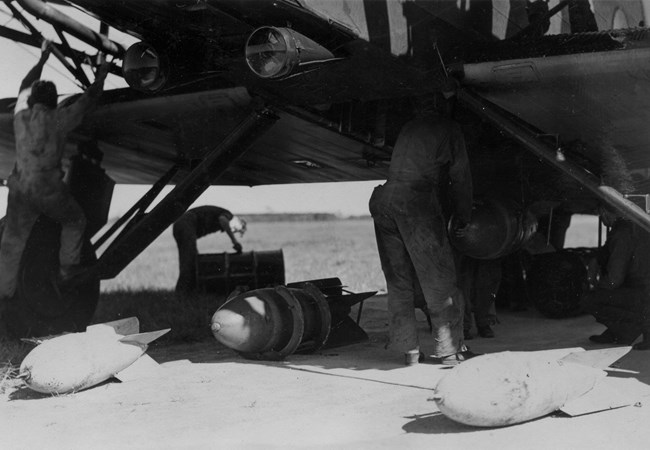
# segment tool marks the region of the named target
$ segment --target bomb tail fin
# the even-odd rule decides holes
[[[90,325],[86,328],[86,331],[89,332],[97,331],[108,328],[112,328],[116,334],[121,335],[127,335],[139,333],[140,324],[139,323],[139,319],[135,317],[126,318],[117,320],[98,324]]]
[[[123,343],[143,346],[147,345],[157,339],[171,330],[171,328],[150,332],[133,334],[122,337],[119,341]]]
[[[605,369],[624,356],[631,350],[632,346],[625,346],[621,347],[615,347],[595,350],[575,352],[568,355],[562,358],[561,361],[579,364],[589,367],[600,369]]]

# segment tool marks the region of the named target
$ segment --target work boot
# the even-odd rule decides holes
[[[600,344],[605,344],[616,343],[617,341],[616,337],[612,331],[609,328],[599,335],[593,335],[589,337],[590,341]]]
[[[405,352],[405,365],[407,366],[416,365],[416,364],[424,362],[425,358],[425,356],[423,352],[416,350],[412,351]]]
[[[634,345],[633,348],[635,350],[650,350],[650,332],[644,332],[643,335],[643,340],[640,342]]]
[[[491,328],[489,324],[484,324],[486,325],[481,325],[477,326],[478,335],[484,338],[492,338],[496,337],[494,332]]]
[[[470,330],[468,329],[467,329],[463,331],[464,340],[471,340],[473,339],[473,335],[472,335]]]
[[[466,351],[461,351],[454,354],[439,358],[430,358],[434,364],[439,364],[452,366],[453,365],[457,365],[467,360],[482,354],[475,353],[468,350],[464,350]]]

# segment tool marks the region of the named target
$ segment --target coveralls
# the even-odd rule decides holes
[[[650,330],[650,234],[630,221],[619,219],[611,227],[606,241],[598,257],[598,262],[601,269],[601,276],[594,290],[587,293],[582,302],[584,310],[594,316],[598,322],[607,326],[617,340],[631,343],[645,330]]]
[[[196,286],[197,239],[212,233],[222,231],[228,233],[237,250],[241,252],[241,245],[237,249],[238,244],[222,217],[229,221],[233,219],[233,214],[224,208],[206,205],[190,209],[179,219],[173,224],[173,235],[178,248],[179,258],[179,277],[176,286],[176,293],[186,293],[194,291]]]
[[[86,220],[83,211],[71,194],[63,179],[64,174],[61,162],[64,151],[67,134],[79,125],[88,111],[96,102],[102,90],[103,80],[94,83],[75,102],[62,104],[55,108],[49,108],[40,103],[28,107],[28,99],[31,94],[31,78],[39,79],[42,67],[41,62],[24,79],[17,100],[14,115],[14,131],[16,150],[16,160],[14,169],[8,179],[9,192],[5,227],[0,247],[0,298],[9,298],[14,295],[22,254],[33,225],[41,213],[61,223],[61,240],[59,257],[61,268],[70,267],[79,264]]]
[[[410,121],[402,128],[393,150],[387,182],[373,191],[369,206],[374,221],[377,243],[382,267],[387,283],[390,322],[389,337],[389,348],[404,352],[419,348],[414,307],[417,290],[421,289],[432,317],[434,340],[433,356],[442,358],[459,352],[462,345],[463,297],[458,287],[452,249],[447,237],[445,221],[438,196],[438,189],[443,175],[449,181],[450,195],[459,220],[465,223],[470,221],[472,198],[472,183],[463,135],[458,124],[439,115],[434,114]]]

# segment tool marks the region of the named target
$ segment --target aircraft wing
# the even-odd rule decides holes
[[[135,95],[127,90],[107,93],[105,102],[87,117],[85,124],[72,135],[67,153],[74,154],[76,141],[93,138],[98,140],[104,154],[103,166],[117,183],[146,184],[153,183],[176,162],[184,158],[197,160],[219,143],[251,109],[251,97],[244,87],[217,89],[160,97]],[[344,136],[337,132],[307,119],[278,109],[279,118],[275,126],[263,136],[218,180],[219,184],[240,185],[367,180],[384,178],[387,156],[360,140]],[[0,164],[6,177],[13,164],[13,152],[12,113],[8,111],[0,115]]]
[[[463,83],[473,88],[485,98],[529,124],[550,135],[562,136],[565,141],[581,141],[586,147],[605,148],[618,152],[634,176],[635,187],[639,192],[650,193],[650,180],[648,172],[650,165],[650,129],[646,125],[650,120],[650,36],[646,29],[633,29],[565,36],[547,36],[537,42],[536,46],[525,49],[505,43],[493,46],[489,53],[484,53],[474,61],[463,65]]]
[[[223,174],[215,183],[248,185],[305,182],[384,179],[393,141],[412,110],[411,99],[441,90],[446,82],[444,67],[460,66],[462,83],[542,135],[557,136],[564,141],[580,141],[587,150],[579,157],[598,160],[591,148],[614,148],[618,160],[638,177],[636,189],[646,188],[650,158],[645,150],[650,141],[648,129],[648,40],[646,31],[583,33],[518,40],[510,38],[529,24],[522,9],[513,3],[505,10],[493,2],[476,2],[477,7],[463,9],[455,2],[421,1],[276,1],[254,0],[159,1],[77,0],[72,3],[115,28],[142,39],[147,45],[143,54],[157,49],[165,63],[164,85],[145,94],[130,90],[107,93],[101,105],[73,138],[98,140],[104,153],[104,166],[117,182],[152,183],[174,162],[184,163],[187,170],[228,133],[259,99],[270,104],[281,119]],[[292,34],[303,58],[310,52],[325,57],[303,64],[302,60],[283,77],[255,76],[244,55],[254,31],[266,28]],[[515,168],[498,162],[479,145],[469,147],[474,173],[479,186],[503,166],[511,173]],[[11,165],[10,115],[0,117],[2,144],[0,162],[6,173]],[[547,181],[548,167],[533,165],[534,176]],[[271,48],[267,42],[256,46],[259,52]]]
[[[118,1],[82,1],[75,3],[110,25],[152,42],[183,46],[183,56],[174,56],[170,74],[170,86],[152,95],[144,95],[132,90],[106,93],[102,104],[72,137],[68,153],[75,153],[75,141],[95,138],[104,154],[103,166],[117,183],[153,183],[175,162],[185,163],[184,169],[190,170],[187,161],[200,159],[228,133],[251,109],[251,99],[258,96],[273,101],[275,112],[281,119],[215,183],[238,185],[385,179],[389,149],[374,148],[369,144],[365,130],[341,132],[346,115],[351,118],[353,107],[338,110],[330,116],[315,114],[307,108],[291,108],[304,105],[330,107],[333,103],[388,97],[403,97],[435,88],[430,69],[415,68],[359,37],[356,32],[294,2],[240,1],[175,2],[144,1],[134,4]],[[341,59],[335,65],[292,79],[263,82],[253,75],[244,62],[242,50],[247,37],[257,26],[272,24],[286,25],[288,21],[301,29],[309,29],[313,38],[326,42]],[[7,176],[12,166],[11,100],[6,100],[0,120],[0,163],[3,175]],[[181,170],[176,179],[181,179],[186,170]],[[173,37],[173,43],[162,36]],[[376,78],[377,70],[384,75]]]

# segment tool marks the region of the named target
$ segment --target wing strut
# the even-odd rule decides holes
[[[180,168],[179,164],[174,164],[136,203],[101,236],[97,240],[93,245],[93,249],[96,251],[119,229],[127,222],[125,230],[141,219],[144,215],[146,210],[152,203],[165,186],[169,183],[176,174]]]
[[[110,279],[116,276],[170,225],[181,216],[192,203],[217,179],[222,175],[235,160],[239,157],[263,134],[273,125],[278,118],[268,107],[250,114],[219,144],[168,194],[148,213],[144,214],[104,251],[95,265],[76,278],[74,284],[78,284],[90,278]]]
[[[17,0],[23,9],[36,17],[49,23],[56,28],[61,28],[73,36],[103,52],[118,57],[122,57],[124,50],[122,46],[108,39],[107,37],[93,31],[89,28],[77,21],[71,18],[40,0]]]
[[[50,42],[50,50],[61,63],[76,79],[82,86],[87,87],[91,84],[82,67],[83,63],[94,67],[97,63],[92,61],[92,57],[85,53],[72,48],[63,32],[65,31],[78,38],[80,33],[75,33],[75,29],[80,27],[88,34],[87,39],[91,36],[99,36],[89,44],[101,51],[106,47],[113,50],[110,54],[122,54],[124,51],[122,47],[108,40],[104,35],[96,33],[45,4],[39,0],[24,0],[21,4],[25,10],[31,12],[36,18],[41,18],[50,23],[61,40],[61,44]],[[44,37],[34,25],[9,1],[4,2],[14,16],[31,34],[26,34],[0,25],[0,36],[5,37],[11,40],[36,47],[40,47]],[[111,62],[110,69],[112,73],[121,75],[121,69]],[[28,7],[33,3],[40,5],[37,9]],[[106,26],[102,25],[102,32],[106,31]],[[74,64],[73,66],[66,58],[70,58]]]
[[[65,57],[65,56],[58,46],[50,46],[52,52],[65,68],[72,74],[86,87],[87,87],[91,84],[79,65],[75,67],[70,64]],[[6,3],[7,7],[11,10],[13,15],[28,29],[40,44],[44,39],[40,32],[10,3]],[[65,49],[72,57],[76,57],[76,56],[69,47]],[[57,28],[56,30],[59,34],[59,36],[63,38],[63,36]],[[63,41],[65,45],[68,42]]]
[[[533,132],[516,122],[477,94],[467,89],[460,89],[458,93],[458,99],[480,116],[494,124],[500,129],[537,156],[577,181],[598,198],[619,212],[625,217],[650,232],[650,216],[642,209],[611,187],[602,185],[597,177],[579,165],[567,159],[557,158],[555,149],[553,149]]]
[[[4,26],[0,26],[0,36],[15,42],[24,44],[38,49],[41,45],[42,36],[40,34],[36,35],[27,34]],[[64,56],[85,64],[91,61],[91,56],[84,52],[69,48],[54,42],[50,42],[50,46],[55,48]],[[111,65],[111,72],[118,75],[121,74],[121,69],[113,63]]]

